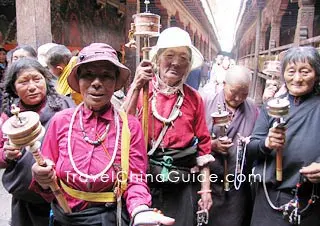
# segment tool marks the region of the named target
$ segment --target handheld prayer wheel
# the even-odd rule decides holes
[[[222,110],[220,104],[218,104],[218,111],[211,114],[213,125],[220,127],[220,136],[218,139],[221,141],[227,140],[229,138],[227,137],[226,136],[226,127],[229,123],[229,112],[225,111]],[[230,189],[228,178],[228,169],[227,156],[223,155],[224,165],[224,182],[223,180],[224,185],[224,189],[225,191],[229,191]]]
[[[159,36],[160,32],[160,16],[149,12],[148,9],[148,5],[151,2],[146,0],[144,2],[146,6],[146,10],[144,13],[140,13],[133,15],[134,23],[131,24],[131,28],[129,32],[129,43],[126,44],[127,47],[136,47],[134,37],[135,36],[139,38],[142,37],[144,40],[144,45],[142,49],[143,55],[143,59],[149,60],[149,53],[151,49],[149,41],[151,37],[155,37]],[[146,146],[148,146],[148,124],[149,102],[148,103],[149,95],[149,85],[147,82],[143,88],[143,102],[142,125],[142,129],[143,129]]]
[[[275,99],[273,99],[267,102],[267,106],[268,114],[269,115],[272,117],[277,118],[281,118],[287,115],[288,115],[289,111],[290,103],[287,99],[283,99],[277,98]]]
[[[276,60],[272,61],[265,61],[263,67],[262,73],[263,73],[270,76],[275,78],[278,79],[280,78],[281,68],[281,62]]]
[[[277,119],[273,126],[276,127],[284,127],[286,123],[283,117],[289,114],[289,112],[290,102],[286,99],[275,98],[267,102],[267,105],[268,115]],[[279,182],[283,181],[282,180],[282,150],[280,149],[276,151],[276,180]]]
[[[41,144],[39,140],[44,136],[45,130],[41,124],[39,115],[35,112],[31,111],[21,112],[20,114],[20,109],[13,104],[11,107],[11,113],[14,115],[7,120],[6,120],[2,127],[2,131],[8,138],[11,145],[17,147],[17,149],[25,148],[32,153],[35,160],[41,166],[46,166],[46,163],[41,155],[40,151],[39,151]],[[56,197],[59,204],[63,209],[67,213],[71,213],[71,209],[69,208],[65,199],[62,194],[60,189],[56,181],[50,185],[50,187]]]
[[[281,86],[280,78],[281,70],[281,62],[277,60],[273,60],[275,61],[265,61],[263,67],[262,73],[263,73],[269,76],[272,79],[266,81],[266,87],[271,86],[275,86],[277,91],[278,90],[279,90]]]
[[[212,120],[214,125],[221,127],[223,127],[227,125],[228,125],[229,121],[229,113],[226,111],[217,111],[219,112],[215,112],[211,114]]]

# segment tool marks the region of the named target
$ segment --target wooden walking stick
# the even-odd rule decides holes
[[[8,136],[9,141],[11,145],[17,147],[17,149],[25,148],[32,153],[34,158],[39,165],[45,167],[46,163],[41,155],[40,150],[41,144],[39,140],[44,136],[45,130],[41,124],[39,115],[35,112],[31,111],[27,111],[20,113],[20,109],[14,105],[12,105],[11,110],[12,116],[3,124],[2,129],[3,133]],[[49,186],[55,196],[59,204],[65,213],[71,213],[71,209],[69,207],[62,193],[60,188],[57,183],[57,181],[55,181]]]
[[[160,16],[155,14],[150,13],[148,9],[148,5],[151,2],[146,0],[144,2],[146,6],[146,10],[144,13],[140,13],[133,15],[134,23],[131,24],[131,29],[129,32],[129,43],[126,44],[127,47],[136,47],[133,35],[134,36],[143,38],[144,42],[144,45],[142,49],[143,59],[150,60],[149,53],[151,49],[149,41],[151,37],[155,37],[159,36],[160,32]],[[143,101],[142,124],[142,129],[143,129],[146,146],[148,146],[148,126],[149,104],[149,85],[147,82],[143,88]]]
[[[218,139],[221,141],[228,139],[228,138],[226,135],[226,127],[229,123],[229,113],[226,111],[222,111],[221,106],[222,105],[218,104],[218,111],[211,114],[212,119],[213,121],[213,125],[220,127],[220,136]],[[230,189],[228,178],[228,159],[226,155],[223,155],[224,169],[224,181],[223,179],[224,185],[224,189],[225,191],[229,191]]]
[[[287,115],[288,115],[289,111],[290,103],[287,99],[283,99],[277,98],[271,100],[267,102],[267,106],[268,114],[272,117],[276,118],[276,120],[274,124],[273,123],[273,127],[283,127],[287,124],[286,123],[283,117]],[[279,182],[283,181],[282,180],[282,149],[278,149],[277,151],[276,149],[276,180]]]

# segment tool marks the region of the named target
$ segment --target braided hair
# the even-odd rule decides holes
[[[2,108],[2,112],[6,113],[9,116],[11,116],[10,108],[11,104],[15,103],[18,99],[21,101],[16,91],[15,86],[15,82],[17,79],[19,73],[24,70],[32,68],[36,70],[44,76],[46,82],[47,90],[46,97],[46,101],[48,106],[55,111],[60,111],[63,107],[63,100],[60,95],[56,92],[55,88],[52,82],[52,76],[50,72],[39,63],[36,59],[30,58],[22,58],[12,64],[8,71],[6,72],[4,80],[2,84],[1,84],[3,92]]]

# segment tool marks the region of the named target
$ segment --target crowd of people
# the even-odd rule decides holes
[[[115,49],[106,43],[93,43],[85,47],[75,56],[63,44],[47,43],[36,51],[30,46],[22,45],[8,51],[0,46],[1,104],[0,127],[14,114],[11,107],[14,103],[22,112],[31,111],[39,114],[40,122],[46,131],[41,141],[40,151],[46,164],[39,165],[27,147],[18,147],[0,130],[0,168],[5,169],[2,179],[3,186],[12,196],[12,226],[45,226],[92,225],[96,226],[113,225],[169,225],[184,226],[203,225],[266,226],[272,224],[281,226],[298,225],[318,226],[320,221],[320,149],[320,142],[317,133],[320,110],[320,55],[315,47],[294,47],[286,51],[281,62],[281,85],[268,81],[264,95],[264,106],[257,106],[248,96],[251,86],[252,72],[226,56],[218,55],[214,64],[210,65],[193,44],[188,33],[176,26],[162,31],[149,59],[142,60],[134,73],[120,60]],[[280,110],[281,118],[270,113],[271,100],[278,104],[283,101],[287,103],[287,113]],[[122,92],[131,75],[134,79],[120,102],[117,93]],[[280,154],[282,158],[282,177],[280,181],[276,174]],[[55,182],[60,187],[57,191],[50,190]],[[56,198],[63,197],[65,204]]]

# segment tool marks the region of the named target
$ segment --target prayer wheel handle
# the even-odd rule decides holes
[[[146,0],[144,2],[146,6],[146,10],[144,13],[140,13],[133,15],[134,23],[131,24],[131,28],[129,32],[129,42],[124,46],[131,47],[137,47],[134,39],[134,35],[139,38],[142,37],[144,41],[144,46],[142,47],[143,59],[146,60],[150,60],[149,54],[151,49],[150,44],[150,38],[159,36],[160,32],[160,16],[155,14],[150,13],[148,9],[148,5],[151,2]],[[149,85],[150,84],[146,83],[143,88],[143,102],[142,123],[142,127],[144,134],[145,142],[147,148],[148,146],[148,128],[149,106]]]
[[[222,111],[220,103],[218,105],[218,111],[211,114],[212,120],[214,125],[218,126],[220,129],[220,137],[218,138],[221,142],[222,141],[225,139],[227,139],[226,134],[226,127],[229,123],[229,112],[225,111]],[[224,169],[224,177],[223,181],[224,185],[224,191],[229,191],[230,189],[229,181],[228,180],[228,159],[226,155],[223,155]]]
[[[56,180],[54,180],[49,186],[56,198],[59,204],[65,213],[72,213],[71,209],[70,208],[67,203],[66,199],[64,197],[60,187],[59,186]],[[36,141],[36,142],[30,145],[31,146],[26,146],[26,150],[31,152],[38,165],[39,165],[46,168],[47,164],[43,158],[40,152],[40,148],[41,144],[40,141]]]
[[[276,118],[276,120],[273,124],[273,127],[276,127],[281,128],[286,126],[286,122],[283,117],[289,114],[290,102],[286,99],[275,98],[267,102],[267,105],[268,115],[272,117]],[[283,178],[283,169],[282,165],[283,161],[282,149],[277,149],[276,152],[276,181],[278,182],[282,182]]]

